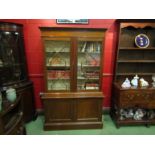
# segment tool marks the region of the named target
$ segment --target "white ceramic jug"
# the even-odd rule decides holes
[[[16,90],[12,88],[8,88],[10,89],[6,90],[6,96],[8,101],[13,102],[16,100]]]

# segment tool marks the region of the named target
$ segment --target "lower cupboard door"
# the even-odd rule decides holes
[[[76,105],[76,115],[77,121],[101,121],[102,119],[102,99],[89,99],[85,98],[87,99],[78,99]]]
[[[50,99],[45,101],[44,101],[45,117],[45,122],[69,122],[73,120],[73,116],[74,110],[73,112],[74,106],[73,108],[74,101],[71,99]]]

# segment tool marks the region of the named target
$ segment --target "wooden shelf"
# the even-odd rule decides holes
[[[118,123],[123,125],[127,125],[132,124],[130,125],[137,124],[135,125],[140,124],[145,124],[146,123],[147,125],[147,120],[136,120],[130,119],[127,119],[123,120],[118,120]]]
[[[121,63],[155,63],[155,60],[119,60],[116,62]]]
[[[101,52],[78,52],[79,55],[79,53],[82,54],[101,54]]]
[[[148,125],[155,124],[155,119],[146,119],[148,118],[141,120],[125,119],[127,120],[118,120],[118,123],[121,125],[126,125],[130,124],[131,125],[136,124],[134,125],[140,124],[144,124]]]
[[[87,67],[94,68],[99,68],[101,66],[89,65],[78,65],[78,67],[84,67],[89,68]]]
[[[70,70],[70,66],[46,66],[47,70],[62,70],[60,69],[65,70]]]
[[[68,53],[69,55],[70,51],[60,51],[62,52],[50,51],[51,52],[47,51],[49,52],[46,51],[47,55],[48,54],[58,53],[56,54],[60,53],[62,54],[63,53]]]
[[[134,72],[132,73],[116,73],[116,76],[126,76],[130,75],[128,76],[133,75],[137,75],[135,74],[142,75],[151,75],[155,74],[155,72],[153,73],[140,73]]]
[[[76,78],[79,80],[99,80],[99,78],[93,78],[81,77]]]
[[[70,80],[70,78],[49,78],[46,80]]]
[[[120,47],[119,50],[132,50],[130,51],[134,50],[133,51],[138,50],[142,51],[141,50],[147,51],[148,49],[148,51],[152,50],[155,51],[155,47],[146,48],[142,48],[130,47]]]

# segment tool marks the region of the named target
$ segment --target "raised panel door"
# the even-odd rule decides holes
[[[102,99],[86,98],[84,99],[77,99],[76,108],[76,117],[77,121],[101,121],[102,111],[102,107],[101,109],[102,105],[101,106],[102,102]]]
[[[74,100],[72,99],[48,99],[50,100],[45,100],[44,103],[44,108],[46,112],[45,115],[45,122],[68,122],[73,121],[74,115],[73,117],[74,109]]]

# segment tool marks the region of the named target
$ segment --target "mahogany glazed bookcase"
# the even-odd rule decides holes
[[[102,105],[104,96],[101,90],[102,82],[103,56],[104,38],[106,29],[82,28],[66,28],[44,27],[40,27],[42,37],[44,45],[44,71],[45,91],[41,95],[42,102],[43,102],[45,118],[44,129],[47,130],[74,129],[102,128],[103,125],[102,120]]]

